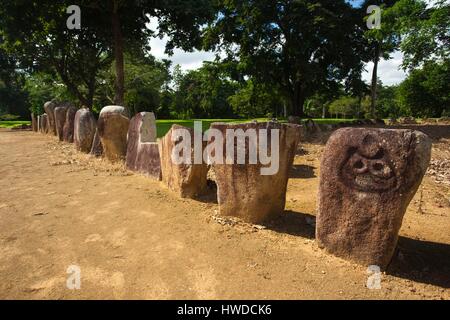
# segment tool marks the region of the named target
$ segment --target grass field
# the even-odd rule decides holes
[[[23,124],[31,124],[31,122],[29,121],[0,121],[0,128],[13,128],[19,126]]]
[[[241,123],[256,120],[259,122],[263,122],[268,120],[265,118],[258,118],[256,119],[203,119],[181,120],[157,120],[157,133],[158,137],[164,136],[170,129],[173,124],[176,124],[192,128],[194,127],[194,121],[202,121],[202,127],[203,131],[207,130],[210,127],[211,123],[218,122],[226,122]],[[356,119],[323,119],[313,119],[316,123],[323,124],[330,124],[342,122],[350,122]],[[279,119],[280,122],[287,122],[283,119]]]
[[[164,136],[170,129],[173,124],[176,124],[184,126],[194,128],[194,121],[202,121],[202,125],[203,131],[207,130],[213,122],[226,122],[241,123],[249,121],[256,120],[259,122],[267,121],[267,118],[259,118],[255,119],[203,119],[181,120],[157,120],[157,133],[158,137]],[[25,124],[30,124],[30,121],[0,121],[0,128],[13,128],[20,125]],[[341,122],[350,122],[355,119],[313,119],[316,123],[325,124],[331,124]],[[284,122],[287,120],[280,119],[279,122]]]

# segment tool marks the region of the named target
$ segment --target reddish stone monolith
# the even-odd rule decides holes
[[[173,125],[168,133],[162,138],[158,140],[161,163],[161,174],[163,183],[171,190],[177,193],[179,196],[193,198],[202,194],[206,191],[207,185],[207,178],[208,168],[207,164],[200,159],[199,163],[196,163],[194,157],[194,129],[177,125]],[[179,148],[179,143],[185,143],[186,147],[183,152],[187,152],[181,156],[187,161],[174,162],[172,155],[176,153],[175,148]],[[202,154],[204,144],[200,139],[200,154]],[[189,139],[189,141],[183,139]]]
[[[105,106],[100,113],[98,123],[98,132],[103,148],[104,155],[110,160],[114,161],[126,158],[127,144],[127,135],[129,124],[129,119],[126,115],[126,111],[124,107],[120,106]]]
[[[364,265],[374,265],[385,268],[390,262],[395,250],[400,229],[405,211],[418,188],[430,160],[431,140],[424,134],[419,131],[359,128],[345,128],[336,131],[327,142],[322,158],[321,166],[316,236],[319,246],[325,248],[328,252]]]
[[[63,141],[63,131],[65,123],[66,117],[66,115],[68,108],[67,106],[61,104],[56,107],[54,111],[54,117],[56,129],[57,134],[59,141]]]
[[[258,123],[253,122],[239,124],[213,123],[210,128],[219,131],[215,134],[224,136],[215,148],[214,156],[224,160],[222,164],[216,160],[212,161],[212,166],[216,179],[219,208],[219,214],[227,216],[235,216],[252,223],[261,223],[276,217],[284,212],[287,184],[289,175],[300,139],[300,126],[295,124],[282,124],[275,122]],[[227,156],[230,151],[234,153]],[[241,139],[235,138],[240,135]]]
[[[47,131],[48,133],[53,135],[57,135],[54,111],[57,106],[55,102],[53,101],[49,101],[44,104],[44,109],[47,116]]]
[[[49,130],[48,124],[49,126],[48,115],[45,113],[38,117],[38,128],[39,132],[47,134]]]
[[[73,106],[69,106],[66,113],[66,117],[63,129],[63,140],[67,142],[72,143],[74,142],[74,126],[75,116],[78,110]]]
[[[33,113],[31,113],[31,117],[32,131],[37,132],[38,130],[37,119],[35,114]]]
[[[90,152],[91,155],[97,157],[101,157],[103,153],[103,147],[98,132],[98,128],[96,128],[94,136],[92,143],[92,146]]]
[[[146,174],[159,180],[161,179],[161,167],[157,139],[155,115],[151,112],[140,112],[131,119],[128,131],[127,148],[126,163],[126,167],[130,170]]]
[[[85,153],[89,153],[91,149],[94,136],[96,128],[96,120],[93,114],[90,110],[86,108],[82,108],[77,111],[75,115],[74,124],[74,141],[76,149]]]

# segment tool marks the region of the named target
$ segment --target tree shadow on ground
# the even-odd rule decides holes
[[[445,288],[450,288],[450,244],[445,244],[413,239],[400,236],[396,253],[392,261],[387,270],[388,274],[413,281],[437,286]]]
[[[283,214],[271,221],[264,224],[267,229],[274,231],[278,233],[283,233],[295,236],[297,236],[309,239],[314,239],[315,235],[315,216],[305,213],[296,212],[292,211],[285,211]]]
[[[289,174],[289,178],[302,178],[304,179],[315,178],[316,176],[314,172],[315,167],[307,165],[297,164],[292,166]]]

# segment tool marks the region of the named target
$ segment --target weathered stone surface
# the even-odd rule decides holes
[[[54,113],[54,118],[56,130],[59,141],[63,141],[63,131],[66,118],[66,114],[68,109],[68,107],[64,105],[59,105],[55,108]]]
[[[90,110],[86,108],[82,108],[77,111],[75,115],[74,124],[74,141],[76,149],[85,153],[89,153],[91,149],[94,136],[96,129],[96,120],[93,114]]]
[[[69,106],[66,113],[66,117],[63,129],[63,140],[67,142],[72,143],[74,142],[74,124],[75,116],[78,110],[73,106]]]
[[[103,152],[103,147],[98,133],[98,129],[96,128],[94,136],[92,143],[92,148],[91,146],[90,154],[96,157],[98,157],[102,156]]]
[[[126,163],[126,167],[130,170],[139,172],[153,177],[159,180],[161,177],[161,167],[157,139],[156,124],[155,115],[151,112],[142,112],[137,114],[131,119],[128,131]]]
[[[178,125],[173,125],[167,134],[163,138],[158,139],[160,159],[161,159],[161,175],[163,183],[169,187],[169,189],[177,193],[182,197],[186,197],[193,198],[205,192],[207,187],[207,180],[208,166],[202,160],[200,164],[194,164],[194,129],[185,127]],[[172,161],[172,153],[174,149],[182,140],[182,138],[177,138],[174,131],[179,129],[184,130],[191,138],[191,147],[189,151],[189,155],[183,155],[187,158],[191,157],[191,164],[177,164]],[[203,150],[204,143],[202,143],[202,148]]]
[[[48,130],[47,131],[48,133],[53,135],[57,135],[56,127],[55,122],[54,111],[57,106],[55,102],[53,101],[49,101],[44,104],[44,108],[45,112],[47,115],[47,126]]]
[[[417,124],[416,119],[413,117],[402,117],[398,119],[398,122],[401,124]]]
[[[316,235],[319,245],[331,253],[364,265],[375,265],[384,268],[389,264],[397,244],[398,234],[406,208],[417,190],[426,171],[430,159],[431,141],[426,135],[419,131],[357,128],[347,128],[336,131],[330,138],[322,155]]]
[[[301,120],[301,118],[297,116],[289,116],[287,120],[288,120],[288,123],[295,124],[300,124]]]
[[[46,113],[42,114],[43,115],[38,116],[38,131],[42,133],[48,133],[48,117]]]
[[[261,130],[267,130],[267,148],[263,148],[259,138],[257,143],[248,138],[245,145],[234,140],[234,164],[227,164],[213,163],[212,168],[215,174],[220,215],[236,216],[248,222],[259,223],[269,220],[284,212],[287,185],[289,174],[300,138],[300,126],[293,124],[282,124],[274,122],[266,123],[251,123],[235,124],[213,123],[210,129],[217,129],[226,138],[226,129],[238,130],[240,129],[249,134],[253,129],[259,137]],[[271,173],[263,173],[262,169],[275,165],[276,160],[273,156],[270,164],[262,164],[260,160],[260,154],[278,156],[278,169]],[[257,149],[259,159],[251,164],[249,158],[251,146]],[[245,164],[238,164],[236,154],[241,148],[245,154]],[[279,148],[277,153],[275,145],[271,143],[272,135],[276,138],[276,132],[271,129],[277,129],[279,134],[277,141]],[[227,153],[227,139],[223,138],[223,153]]]
[[[31,117],[32,131],[36,132],[38,131],[38,127],[36,115],[33,113],[31,113]]]
[[[105,106],[100,113],[98,123],[98,132],[103,148],[104,155],[111,161],[115,161],[126,157],[127,145],[127,135],[129,124],[129,120],[126,114],[125,108],[120,106]]]

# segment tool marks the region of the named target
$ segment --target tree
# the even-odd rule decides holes
[[[43,72],[37,72],[25,76],[24,90],[28,93],[28,104],[32,113],[39,115],[45,112],[43,108],[44,103],[50,100],[55,99],[62,101],[69,100],[71,96],[63,82],[58,78]]]
[[[28,2],[4,0],[0,9],[0,29],[5,39],[4,45],[9,51],[17,56],[22,67],[29,72],[40,71],[48,73],[54,76],[58,75],[71,93],[75,97],[85,106],[91,108],[96,84],[96,75],[101,68],[108,64],[109,48],[103,32],[98,32],[97,26],[98,18],[92,10],[83,10],[83,28],[70,30],[66,27],[66,21],[68,17],[66,10],[69,5],[69,1],[29,1]]]
[[[260,117],[274,117],[281,116],[284,111],[282,107],[284,103],[279,94],[274,87],[270,87],[263,83],[259,83],[253,79],[249,79],[241,85],[239,90],[235,94],[230,96],[228,100],[233,110],[234,114],[241,118],[247,118],[245,119]]]
[[[114,103],[124,105],[125,93],[125,80],[124,47],[140,45],[142,50],[150,50],[147,44],[148,37],[154,35],[156,31],[148,28],[151,16],[158,19],[158,37],[168,36],[169,40],[166,47],[166,52],[171,54],[176,46],[188,51],[201,46],[201,27],[212,19],[214,15],[210,0],[170,0],[148,1],[135,0],[131,1],[115,0],[86,0],[82,2],[84,6],[96,9],[99,16],[103,18],[103,27],[109,34],[114,54],[115,68],[115,88]],[[111,22],[107,21],[109,16]]]
[[[180,118],[213,118],[217,117],[222,118],[232,117],[234,114],[227,97],[232,96],[237,90],[236,84],[231,81],[223,74],[221,69],[217,64],[205,62],[202,67],[196,70],[192,70],[185,73],[179,73],[174,76],[175,80],[175,93],[174,104],[172,109]]]
[[[404,69],[413,69],[419,67],[424,63],[437,60],[444,61],[450,59],[450,3],[445,0],[435,0],[433,5],[429,5],[426,1],[420,0],[399,0],[390,10],[396,18],[395,27],[402,37],[400,48],[404,56],[402,65]]]
[[[334,101],[330,104],[329,109],[330,113],[338,115],[339,114],[344,116],[344,118],[349,115],[353,115],[357,114],[359,105],[359,103],[358,99],[348,96],[343,96],[338,99]]]
[[[397,97],[398,86],[384,86],[380,83],[378,86],[378,91],[377,95],[378,97],[377,104],[378,116],[381,118],[397,118],[401,116],[401,112],[399,103]]]
[[[450,60],[442,63],[430,62],[426,62],[421,69],[412,70],[408,77],[400,85],[398,89],[398,99],[403,112],[412,116],[427,117],[438,117],[450,114]]]
[[[24,89],[24,74],[17,69],[17,60],[0,47],[0,115],[5,114],[11,114],[16,115],[22,118],[28,118],[29,116],[26,91]],[[0,44],[1,42],[1,34],[0,36]]]
[[[369,5],[377,5],[382,11],[380,24],[378,28],[369,29],[364,33],[368,41],[368,51],[370,54],[373,65],[371,84],[371,98],[370,117],[375,119],[376,111],[378,68],[379,62],[381,58],[386,60],[390,59],[390,54],[397,50],[400,42],[400,38],[398,33],[394,27],[394,22],[396,18],[395,14],[388,9],[395,4],[396,0],[366,0],[362,6],[363,14],[365,14]]]
[[[111,0],[82,0],[78,1],[82,16],[81,29],[69,30],[66,25],[67,15],[66,10],[71,1],[24,1],[4,0],[0,9],[0,29],[5,35],[8,49],[20,56],[20,63],[30,71],[36,70],[59,75],[72,94],[84,105],[92,106],[97,83],[95,78],[103,68],[108,67],[113,57],[115,65],[115,86],[114,101],[118,104],[124,104],[125,90],[124,47],[131,48],[140,52],[149,51],[148,37],[155,33],[147,27],[151,17],[157,17],[159,22],[159,36],[168,35],[170,39],[167,46],[167,53],[171,52],[175,46],[188,50],[200,46],[200,27],[209,21],[213,16],[209,0],[201,0],[200,4],[182,0],[165,0],[146,2],[138,0],[133,1]]]
[[[359,67],[364,44],[362,24],[354,8],[342,0],[313,1],[299,0],[287,0],[283,1],[263,0],[258,1],[246,0],[218,0],[218,17],[208,28],[205,48],[218,50],[222,48],[230,60],[235,59],[243,73],[251,76],[269,86],[275,86],[290,104],[295,115],[304,116],[303,106],[306,99],[312,95],[319,89],[329,87],[345,78],[353,68]]]
[[[151,55],[132,50],[132,52],[125,52],[124,57],[126,73],[124,86],[125,90],[124,103],[131,116],[142,111],[152,111],[156,112],[159,108],[162,93],[170,80],[170,61],[158,61]],[[100,82],[96,104],[101,108],[103,105],[114,103],[115,83],[114,62],[110,67],[99,74],[99,78]]]

